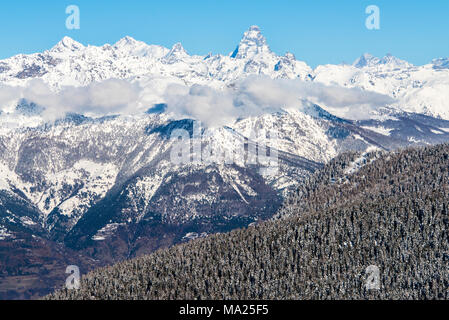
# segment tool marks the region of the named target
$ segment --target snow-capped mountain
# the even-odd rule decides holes
[[[357,68],[363,68],[368,67],[375,68],[379,66],[382,66],[386,68],[392,69],[405,68],[409,68],[413,66],[409,63],[405,61],[399,59],[389,54],[382,58],[376,57],[368,53],[365,53],[353,63],[353,66]]]
[[[319,66],[313,70],[305,62],[299,61],[290,53],[280,56],[271,51],[265,38],[257,26],[252,26],[243,36],[235,50],[228,55],[210,55],[205,56],[189,55],[179,42],[170,49],[155,45],[149,45],[127,36],[113,45],[95,46],[85,46],[67,37],[63,39],[50,50],[32,55],[18,55],[0,62],[0,83],[5,85],[26,86],[29,81],[37,78],[41,79],[56,91],[65,86],[85,86],[91,83],[111,79],[124,79],[145,84],[156,82],[158,86],[164,87],[168,83],[179,83],[187,85],[200,84],[218,88],[223,88],[251,75],[265,75],[274,79],[299,79],[331,85],[360,88],[364,90],[388,95],[395,100],[393,107],[403,111],[415,112],[449,119],[449,110],[446,106],[449,82],[449,71],[447,58],[436,59],[427,65],[416,66],[390,55],[380,58],[365,53],[351,65],[327,65]]]
[[[396,100],[391,106],[399,110],[424,114],[449,120],[449,110],[447,101],[449,97],[449,71],[447,59],[437,59],[426,65],[416,66],[392,56],[388,55],[382,58],[378,58],[368,54],[364,54],[351,65],[330,65],[318,66],[314,71],[315,81],[330,85],[338,85],[351,88],[355,87],[365,90],[385,94]]]
[[[95,81],[100,81],[113,78],[135,80],[143,78],[164,77],[191,85],[196,84],[204,84],[220,86],[224,84],[228,84],[249,74],[264,74],[274,78],[298,78],[306,79],[313,70],[304,63],[296,60],[292,54],[278,56],[270,50],[259,28],[253,25],[244,35],[236,50],[228,56],[219,55],[197,56],[190,56],[179,42],[170,49],[155,45],[149,45],[127,36],[113,45],[107,44],[101,47],[91,46],[85,46],[67,37],[63,39],[51,49],[42,53],[27,55],[19,55],[0,62],[0,83],[12,85],[25,85],[30,79],[41,78],[55,89],[70,85],[83,86]]]
[[[18,55],[0,62],[0,245],[20,244],[34,248],[25,252],[23,257],[43,262],[42,249],[51,245],[60,250],[78,250],[80,264],[87,266],[105,264],[208,234],[246,226],[271,217],[280,205],[285,194],[295,189],[300,181],[340,153],[349,150],[393,149],[409,145],[441,143],[449,140],[449,115],[446,111],[449,77],[447,58],[435,60],[430,64],[418,67],[391,56],[378,58],[365,54],[352,65],[321,65],[314,70],[290,53],[280,56],[271,51],[259,28],[253,25],[243,36],[235,50],[228,55],[191,56],[179,42],[170,49],[125,37],[113,45],[85,46],[67,37],[48,51],[30,55]],[[233,96],[231,92],[238,91],[241,81],[256,76],[271,79],[287,79],[318,85],[318,89],[328,86],[363,89],[362,96],[370,90],[393,98],[393,104],[375,108],[368,119],[345,119],[329,112],[328,105],[319,105],[307,97],[280,103],[270,100],[264,112],[239,113],[222,125],[201,128],[199,138],[194,134],[197,123],[190,117],[174,117],[165,90],[171,85],[181,85],[197,97],[193,104],[203,104],[204,108],[218,100],[229,101],[237,110],[247,108],[264,94],[250,100],[251,89],[242,96]],[[49,121],[45,112],[54,101],[46,98],[46,84],[53,95],[65,94],[72,100],[94,105],[99,96],[81,101],[82,94],[104,89],[88,86],[116,79],[141,87],[146,96],[134,113],[94,116],[81,107],[78,113],[71,110]],[[192,151],[196,143],[215,154],[234,155],[233,161],[205,161],[177,164],[172,161],[171,154],[175,141],[170,136],[178,129],[186,130],[192,138]],[[260,137],[266,130],[278,133],[276,143],[269,148],[280,157],[275,167],[247,160],[260,155]],[[219,93],[206,100],[208,91],[197,85],[210,87]],[[0,275],[7,277],[16,274],[0,267]],[[216,106],[211,113],[218,118],[222,115]],[[279,91],[276,96],[283,97],[285,91]],[[88,88],[80,91],[66,88]],[[39,103],[29,97],[40,98]]]
[[[108,117],[96,119],[73,115],[53,124],[11,129],[0,136],[0,207],[3,213],[0,220],[4,233],[14,238],[14,231],[33,226],[42,228],[41,234],[60,241],[69,240],[72,246],[79,246],[80,237],[89,236],[88,240],[100,239],[97,233],[102,233],[109,225],[138,224],[147,219],[156,219],[163,224],[188,225],[195,230],[210,218],[236,220],[240,226],[268,217],[277,209],[275,204],[270,210],[266,207],[280,202],[280,196],[293,189],[302,179],[341,152],[347,150],[365,150],[372,148],[387,150],[412,144],[438,143],[449,140],[449,122],[424,116],[402,113],[380,120],[350,121],[333,116],[318,106],[310,104],[301,111],[289,110],[242,119],[229,126],[208,129],[199,139],[202,148],[213,147],[215,154],[236,154],[231,164],[222,161],[193,163],[182,165],[173,163],[170,153],[174,142],[170,137],[174,130],[183,129],[193,133],[194,120],[171,120],[165,113],[152,113],[143,115]],[[256,142],[252,134],[261,128],[277,132],[276,149],[279,154],[279,171],[275,174],[264,174],[264,166],[260,164],[249,165],[247,161],[252,151],[247,147]],[[246,145],[246,152],[238,153],[237,145]],[[210,225],[200,233],[215,231]],[[23,217],[23,206],[32,213]],[[218,210],[220,217],[214,216]]]

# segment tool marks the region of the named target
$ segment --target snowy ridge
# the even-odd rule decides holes
[[[143,80],[155,77],[165,77],[175,82],[180,80],[187,85],[198,84],[205,84],[214,85],[218,87],[244,77],[249,74],[262,74],[277,78],[298,78],[306,79],[313,70],[304,63],[296,60],[293,55],[287,54],[282,57],[272,53],[258,27],[253,26],[246,32],[234,54],[227,56],[218,55],[200,56],[190,56],[179,42],[170,49],[155,45],[149,45],[127,36],[113,45],[107,44],[101,47],[91,46],[84,46],[68,37],[64,38],[51,49],[42,53],[27,55],[19,55],[0,61],[0,83],[11,85],[24,85],[31,79],[39,78],[43,80],[56,90],[64,86],[84,86],[96,81],[100,81],[108,79],[118,79]]]
[[[396,100],[392,107],[405,111],[422,113],[449,119],[448,97],[449,77],[448,58],[435,59],[427,65],[415,66],[389,54],[382,58],[375,57],[369,54],[364,54],[351,65],[327,65],[319,66],[314,70],[290,53],[280,56],[271,51],[259,27],[253,25],[244,34],[235,51],[228,55],[210,55],[205,56],[189,55],[179,42],[171,48],[147,44],[127,36],[113,45],[107,44],[103,46],[85,46],[66,36],[51,49],[42,53],[27,55],[19,55],[0,61],[0,83],[12,86],[24,86],[33,79],[41,79],[56,91],[65,86],[85,86],[95,82],[111,79],[123,79],[138,83],[144,87],[148,85],[161,86],[157,83],[180,83],[190,86],[196,84],[208,85],[220,89],[231,85],[236,81],[252,75],[263,75],[275,79],[297,79],[347,87],[354,87],[387,95]],[[4,110],[8,108],[3,104],[0,108]]]
[[[449,120],[449,108],[448,104],[449,92],[449,68],[447,68],[447,59],[438,59],[429,64],[421,66],[416,66],[392,56],[388,55],[382,59],[365,54],[351,65],[329,65],[319,66],[314,70],[315,81],[330,85],[335,84],[345,87],[362,89],[388,95],[397,101],[390,106],[399,110],[424,114]]]

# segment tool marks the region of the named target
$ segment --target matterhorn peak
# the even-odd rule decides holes
[[[64,36],[62,40],[57,43],[50,51],[57,52],[72,51],[76,51],[84,48],[84,46],[80,43],[67,36]]]
[[[257,54],[266,52],[269,53],[271,52],[266,42],[266,38],[262,34],[260,29],[258,26],[252,25],[244,34],[240,42],[235,51],[231,54],[231,58],[241,59],[250,58]]]

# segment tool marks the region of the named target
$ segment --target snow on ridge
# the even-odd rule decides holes
[[[118,171],[117,167],[110,163],[98,163],[88,160],[81,160],[74,165],[73,168],[54,174],[47,175],[47,179],[53,183],[54,187],[41,195],[41,199],[38,203],[38,207],[44,212],[49,214],[57,205],[61,214],[70,217],[76,212],[80,213],[85,211],[91,206],[93,201],[102,199],[114,184]],[[50,195],[58,194],[57,190],[61,190],[66,185],[74,186],[78,185],[82,186],[75,195],[67,199],[62,195],[63,198],[56,197],[52,199]]]
[[[352,175],[357,172],[363,167],[368,164],[373,162],[373,161],[377,160],[377,157],[367,157],[370,152],[381,150],[380,149],[374,146],[370,147],[357,158],[353,161],[350,164],[344,171],[345,176],[346,175]]]
[[[362,128],[387,136],[390,136],[391,132],[394,129],[390,128],[386,128],[381,126],[375,126],[377,127],[371,126],[363,126]]]
[[[27,182],[23,182],[15,172],[9,169],[7,165],[0,163],[0,190],[5,190],[10,191],[12,187],[22,191],[32,203],[38,207],[46,216],[57,206],[61,214],[70,217],[76,212],[80,214],[85,211],[97,200],[102,199],[114,184],[118,171],[115,165],[108,163],[103,164],[94,162],[89,160],[81,160],[75,164],[72,168],[53,173],[47,173],[46,180],[49,185],[47,189],[42,192],[36,192],[34,184]],[[62,191],[66,188],[75,188],[80,187],[75,195]],[[25,224],[31,224],[32,222],[28,221],[21,221]]]
[[[13,234],[11,233],[9,233],[8,229],[4,228],[6,227],[0,226],[0,240],[5,240],[9,238],[12,238],[13,236]]]
[[[109,224],[108,224],[99,230],[98,231],[92,238],[92,240],[97,241],[103,241],[105,240],[113,234],[120,226],[125,225],[122,223],[111,223]]]

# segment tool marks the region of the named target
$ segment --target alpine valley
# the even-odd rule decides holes
[[[380,58],[365,54],[351,65],[323,65],[313,69],[290,53],[280,56],[271,51],[259,28],[253,25],[243,36],[236,49],[228,55],[190,56],[178,42],[170,49],[125,37],[113,45],[85,46],[67,37],[48,51],[29,55],[18,55],[0,62],[0,299],[38,298],[62,286],[66,277],[65,270],[68,265],[78,265],[83,273],[98,267],[139,256],[189,240],[248,226],[273,217],[290,191],[295,190],[306,177],[345,151],[393,150],[409,146],[432,145],[449,141],[449,58],[440,58],[422,66],[415,66],[390,55]],[[261,112],[244,112],[247,100],[232,101],[238,106],[236,116],[229,118],[215,110],[218,121],[205,122],[200,146],[213,148],[220,153],[232,152],[236,144],[244,145],[245,154],[238,154],[232,163],[218,161],[177,164],[170,159],[174,141],[170,136],[178,129],[187,130],[193,139],[197,117],[182,101],[183,114],[176,114],[173,90],[187,88],[190,95],[202,95],[213,89],[215,99],[225,100],[246,86],[262,84],[270,80],[294,88],[296,82],[307,88],[323,88],[328,98],[319,100],[306,95],[285,105],[268,101]],[[102,102],[78,97],[103,90],[105,83],[112,87],[126,83],[130,90],[139,89],[131,112],[91,112]],[[277,136],[278,169],[273,173],[261,163],[248,164],[246,160],[258,149],[249,147],[258,143],[251,133],[275,129]],[[341,99],[340,92],[357,94],[366,100],[373,96],[373,106],[365,102],[367,112],[354,112],[352,108],[325,102]],[[53,116],[54,106],[66,100],[80,108],[63,108],[61,114]],[[54,102],[57,96],[66,98]]]

